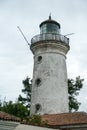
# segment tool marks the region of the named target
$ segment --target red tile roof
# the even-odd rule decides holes
[[[78,125],[87,125],[87,113],[83,112],[75,112],[71,113],[67,113],[55,114],[45,115],[41,116],[42,122],[45,121],[47,121],[47,123],[46,127],[58,128],[62,126]],[[13,121],[21,122],[20,118],[18,118],[14,116],[8,114],[4,112],[0,111],[0,120],[4,120]],[[26,124],[25,122],[24,124]],[[43,128],[43,125],[42,126]]]
[[[0,112],[0,120],[3,120],[14,121],[20,122],[20,118],[14,116],[1,111]]]
[[[58,114],[44,115],[42,117],[42,121],[47,121],[49,126],[53,127],[57,126],[72,125],[79,125],[80,124],[85,125],[86,124],[87,126],[87,113],[83,112],[75,112],[71,113],[66,113]]]

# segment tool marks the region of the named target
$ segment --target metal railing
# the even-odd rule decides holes
[[[44,41],[51,41],[49,40],[55,41],[59,41],[67,44],[68,46],[69,42],[69,38],[66,37],[60,34],[51,34],[53,33],[49,34],[50,33],[46,34],[41,34],[34,36],[31,40],[31,44],[33,44],[37,42]]]

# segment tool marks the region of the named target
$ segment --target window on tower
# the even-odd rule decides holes
[[[37,80],[36,78],[35,84],[38,86],[36,87],[40,86],[41,82],[41,79],[39,78]]]
[[[38,63],[40,63],[42,60],[42,56],[38,56],[37,61],[38,59]]]
[[[36,113],[40,111],[41,109],[41,105],[39,103],[35,105],[35,111]]]

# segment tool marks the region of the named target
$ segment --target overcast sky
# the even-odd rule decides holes
[[[51,11],[52,17],[52,18],[61,24],[61,34],[64,35],[71,33],[76,33],[73,35],[69,36],[70,40],[70,50],[68,54],[67,55],[67,61],[66,59],[67,65],[68,77],[70,78],[74,78],[79,75],[83,78],[85,79],[83,88],[80,92],[78,99],[82,104],[80,108],[80,111],[86,111],[87,113],[87,0],[0,0],[0,99],[4,99],[6,96],[6,100],[11,100],[15,101],[18,96],[21,92],[22,87],[23,89],[22,80],[25,79],[27,75],[28,76],[32,79],[33,65],[33,56],[27,44],[20,33],[17,28],[17,26],[21,26],[20,27],[26,36],[29,42],[30,42],[32,37],[37,34],[39,34],[39,24],[43,21],[47,19]]]

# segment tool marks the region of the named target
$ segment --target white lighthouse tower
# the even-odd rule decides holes
[[[30,113],[33,114],[42,114],[40,115],[47,114],[52,114],[63,113],[68,112],[69,108],[68,107],[68,90],[67,79],[66,60],[66,55],[69,49],[69,39],[66,37],[60,34],[60,24],[57,22],[51,19],[51,16],[49,16],[49,19],[45,21],[40,24],[40,34],[35,36],[31,39],[31,47],[30,45],[31,50],[34,55],[34,65],[33,74],[32,89],[31,102],[31,106]]]

